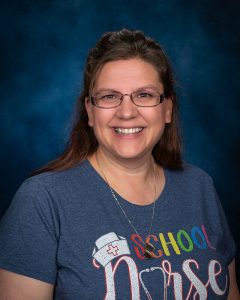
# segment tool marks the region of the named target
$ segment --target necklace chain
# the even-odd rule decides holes
[[[98,156],[96,152],[96,158],[98,165],[99,169],[101,172],[110,190],[112,196],[115,200],[130,225],[138,236],[140,237],[142,241],[145,245],[145,251],[144,255],[149,258],[153,257],[152,256],[152,251],[154,250],[154,246],[150,243],[148,242],[144,242],[144,241],[134,225],[123,208],[118,199],[115,193],[103,171],[99,162]],[[155,165],[155,161],[153,164],[154,188],[154,192],[153,207],[152,212],[151,221],[148,233],[148,237],[150,235],[152,228],[154,218],[155,214],[156,198],[156,184]]]

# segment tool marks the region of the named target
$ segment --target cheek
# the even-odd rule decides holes
[[[161,111],[160,111],[156,114],[151,116],[153,117],[149,120],[151,120],[151,125],[152,123],[154,133],[157,137],[157,139],[161,138],[162,135],[165,129],[166,123],[169,123],[171,120],[171,114],[164,110]]]
[[[103,130],[104,128],[109,126],[108,124],[111,119],[111,113],[110,115],[108,111],[103,111],[99,109],[95,109],[97,110],[93,110],[91,114],[87,115],[89,116],[89,123],[88,121],[89,126],[93,127],[94,130],[99,131]]]
[[[168,112],[165,108],[158,111],[153,114],[148,116],[148,118],[152,124],[153,124],[158,127],[159,127],[159,129],[163,126],[168,122],[171,115],[170,112]]]
[[[94,107],[90,107],[87,111],[88,115],[88,125],[94,129],[95,128],[100,128],[105,125],[103,124],[106,123],[106,115],[105,117],[102,111],[100,111]]]

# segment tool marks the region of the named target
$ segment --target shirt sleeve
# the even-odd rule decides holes
[[[0,223],[0,268],[4,269],[49,283],[54,284],[56,279],[57,269],[57,254],[59,234],[59,221],[57,208],[50,194],[37,178],[32,177],[24,182],[15,195],[10,206]]]
[[[224,258],[228,266],[234,258],[236,254],[236,247],[235,242],[233,238],[226,218],[222,205],[217,193],[211,177],[209,178],[209,187],[207,191],[208,195],[216,201],[209,201],[207,210],[205,215],[208,215],[208,219],[210,224],[210,230],[212,229],[211,235],[212,235],[211,239],[216,243],[218,249]],[[209,196],[207,199],[209,200]]]

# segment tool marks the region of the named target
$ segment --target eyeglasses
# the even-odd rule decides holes
[[[158,105],[163,102],[166,96],[165,95],[155,91],[140,91],[134,92],[130,94],[123,94],[119,92],[104,91],[100,91],[102,92],[97,93],[93,96],[89,97],[91,98],[91,103],[95,106],[100,108],[109,109],[114,108],[121,105],[122,102],[124,98],[124,96],[130,96],[131,101],[137,106],[142,107],[153,107]]]

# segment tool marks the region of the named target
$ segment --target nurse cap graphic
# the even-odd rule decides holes
[[[130,252],[127,241],[124,237],[119,236],[113,232],[108,233],[102,236],[96,240],[94,249],[92,255],[94,259],[104,267],[110,262],[114,259],[120,256],[124,255],[128,255],[131,253]]]

